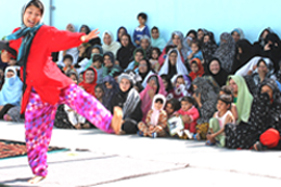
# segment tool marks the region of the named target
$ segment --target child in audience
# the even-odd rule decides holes
[[[198,58],[193,58],[190,63],[191,69],[191,71],[189,75],[191,78],[193,80],[198,77],[202,77],[204,73],[204,68],[202,64],[200,59]]]
[[[209,132],[207,136],[207,140],[206,145],[213,145],[217,144],[222,147],[224,147],[225,143],[225,139],[224,128],[227,123],[235,123],[235,120],[233,115],[230,110],[231,109],[232,97],[229,95],[224,94],[219,96],[219,98],[217,102],[217,111],[210,120],[209,123]]]
[[[103,59],[102,55],[96,54],[98,55],[94,55],[93,57],[92,64],[89,66],[95,68],[97,72],[98,75],[97,84],[101,84],[102,83],[103,75],[103,66],[102,68]]]
[[[138,21],[139,21],[139,25],[134,31],[133,35],[133,39],[137,47],[141,46],[140,45],[140,38],[145,35],[146,35],[150,37],[150,32],[148,27],[146,26],[147,16],[145,13],[139,13],[137,17]]]
[[[189,77],[185,75],[175,75],[172,79],[172,80],[174,83],[174,90],[173,97],[177,99],[180,99],[185,96],[190,96],[191,81],[190,77]]]
[[[202,62],[203,58],[203,55],[200,48],[200,44],[199,41],[195,40],[196,41],[192,41],[191,44],[191,52],[190,50],[187,54],[187,58],[189,61],[190,63],[192,59],[195,58],[199,58]]]
[[[103,85],[102,84],[98,84],[97,86],[96,84],[95,91],[95,95],[97,100],[102,103],[103,101],[104,94]]]
[[[145,136],[156,137],[162,137],[166,136],[167,120],[167,114],[164,108],[166,100],[164,95],[158,94],[154,96],[152,106],[147,115],[145,122],[140,122],[138,125],[139,130],[140,130],[139,134]],[[156,134],[156,135],[154,134],[155,132]]]
[[[174,117],[175,112],[176,112],[181,108],[180,103],[177,99],[173,98],[169,100],[168,100],[166,104],[165,110],[168,116],[168,119],[172,117],[173,115]]]
[[[149,61],[151,65],[151,68],[156,72],[158,72],[160,68],[160,63],[159,65],[158,59],[161,54],[161,52],[159,48],[153,47],[155,48],[152,48],[151,56],[150,57]]]
[[[199,113],[197,109],[194,105],[195,100],[191,97],[186,96],[181,99],[181,109],[177,112],[174,114],[177,116],[181,115],[184,123],[184,128],[190,135],[190,140],[195,132],[196,134],[196,130],[197,120],[199,117]]]
[[[232,99],[231,108],[230,110],[234,117],[235,121],[237,121],[238,117],[237,107],[236,106],[234,102],[233,101],[233,95],[231,89],[231,88],[232,87],[228,86],[224,85],[226,86],[222,86],[220,91],[219,94],[219,95],[223,95],[223,94],[231,96]]]
[[[63,72],[66,74],[68,74],[68,72],[73,71],[77,72],[76,71],[73,65],[72,66],[73,61],[73,57],[71,55],[67,54],[63,57],[63,62],[65,66],[64,65]]]

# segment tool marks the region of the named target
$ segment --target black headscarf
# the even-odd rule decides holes
[[[151,65],[149,61],[145,59],[142,60],[145,60],[147,67],[147,71],[144,73],[139,72],[138,74],[141,76],[143,82],[144,79],[145,81],[146,76],[148,75],[151,70]]]
[[[135,49],[135,47],[132,42],[131,39],[130,35],[128,34],[123,34],[126,35],[128,37],[129,41],[127,46],[123,46],[122,44],[121,48],[117,51],[117,59],[119,62],[119,64],[122,69],[126,69],[128,65],[133,59],[133,53]]]
[[[89,26],[84,24],[84,25],[81,26],[79,32],[81,32],[83,27],[84,28],[86,29],[86,34],[89,34],[91,31],[89,27]]]
[[[221,87],[226,84],[227,79],[229,74],[222,68],[220,60],[217,58],[212,58],[210,61],[209,65],[208,66],[208,71],[209,73],[214,79],[218,84]],[[213,74],[210,70],[210,67],[211,63],[213,60],[217,60],[218,61],[220,66],[220,70],[217,74]]]
[[[280,69],[279,66],[279,62],[281,59],[281,43],[280,39],[277,34],[273,33],[269,33],[266,38],[266,42],[267,44],[270,40],[272,43],[270,46],[270,50],[266,51],[263,51],[263,56],[268,57],[271,59],[274,65],[275,72],[276,72]]]

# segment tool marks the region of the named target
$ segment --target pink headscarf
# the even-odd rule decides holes
[[[165,87],[162,80],[160,76],[156,74],[152,75],[148,78],[147,84],[144,90],[140,93],[141,103],[141,108],[143,113],[143,117],[142,121],[145,121],[148,111],[151,109],[152,102],[152,98],[149,97],[148,91],[152,89],[149,84],[148,84],[152,77],[155,77],[158,87],[158,92],[156,93],[157,90],[153,90],[156,91],[153,93],[157,94],[161,94],[165,96],[167,95],[165,88]]]

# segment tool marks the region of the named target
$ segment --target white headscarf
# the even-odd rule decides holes
[[[177,52],[177,60],[176,64],[177,74],[187,75],[189,74],[188,71],[185,66],[181,59],[181,57],[179,51],[177,49],[173,49],[169,51],[167,56],[162,67],[159,72],[159,75],[168,74],[169,72],[169,56],[172,51],[176,50]]]
[[[107,52],[112,52],[116,58],[116,55],[118,50],[121,46],[121,44],[119,42],[115,41],[114,42],[114,37],[112,33],[113,32],[111,32],[107,30],[103,33],[102,39],[104,39],[104,38],[106,34],[110,35],[111,39],[111,41],[110,45],[104,44],[102,46],[104,53]]]
[[[160,94],[158,94],[154,96],[152,104],[152,109],[153,111],[151,117],[151,121],[150,121],[153,126],[156,126],[158,124],[159,116],[160,116],[160,112],[163,110],[166,103],[166,99],[164,95]],[[154,107],[155,102],[157,99],[161,99],[163,100],[163,104],[161,109],[160,110],[156,110]]]

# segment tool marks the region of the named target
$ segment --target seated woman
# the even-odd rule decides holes
[[[257,71],[255,72],[251,75],[256,85],[257,85],[262,82],[266,78],[270,78],[274,80],[276,80],[276,76],[274,74],[274,70],[273,63],[269,62],[268,65],[262,58],[258,61],[257,66]]]
[[[151,75],[148,79],[147,84],[144,90],[140,93],[141,103],[141,107],[143,115],[143,116],[142,120],[145,121],[147,113],[151,109],[152,101],[155,95],[157,94],[161,94],[165,96],[167,95],[165,89],[165,87],[161,78],[161,77],[155,74],[153,75]]]
[[[217,88],[212,84],[210,80],[204,77],[198,77],[192,82],[193,86],[193,92],[194,90],[193,98],[195,99],[196,103],[198,109],[200,114],[200,118],[197,120],[196,133],[193,138],[196,140],[205,139],[207,134],[209,125],[209,121],[212,117],[216,110],[216,107],[218,92]]]
[[[152,47],[156,47],[160,49],[162,51],[166,45],[166,41],[162,38],[160,36],[159,30],[158,28],[154,26],[151,30],[151,45]]]
[[[119,90],[119,86],[118,84],[113,77],[109,76],[106,76],[103,80],[103,89],[105,94],[104,95],[103,101],[102,104],[109,110],[113,107],[111,106],[113,97],[117,94]]]
[[[102,47],[104,52],[106,53],[107,52],[112,52],[114,55],[115,58],[117,54],[117,52],[121,46],[122,45],[118,42],[113,40],[115,39],[114,38],[112,32],[111,32],[107,30],[103,33],[102,40],[103,38],[103,43]]]
[[[138,129],[137,124],[142,120],[141,100],[138,92],[133,88],[134,84],[134,80],[133,79],[129,74],[123,73],[118,77],[119,81],[119,90],[117,94],[113,97],[112,102],[112,106],[111,111],[113,115],[111,126],[116,134],[133,134],[137,133]]]
[[[151,41],[150,37],[146,35],[143,35],[140,39],[140,46],[145,52],[147,57],[150,57],[152,52]]]
[[[139,70],[137,74],[140,75],[141,79],[142,78],[141,84],[142,82],[142,87],[145,88],[147,83],[148,78],[153,74],[154,74],[154,72],[151,68],[151,65],[149,61],[145,59],[142,59],[139,63],[138,70]]]
[[[134,59],[133,55],[134,53],[135,47],[131,40],[131,38],[129,34],[123,34],[121,37],[121,48],[117,51],[117,55],[116,60],[117,60],[119,65],[123,70],[127,68],[129,63],[130,62]]]
[[[139,63],[141,60],[146,58],[146,54],[144,50],[142,48],[138,48],[136,49],[135,50],[133,54],[134,60],[135,61],[130,62],[128,66],[125,71],[132,70],[134,70],[136,72],[140,71],[138,69]]]
[[[3,119],[3,116],[7,113],[9,109],[15,106],[20,106],[22,94],[22,90],[23,84],[20,79],[17,75],[17,71],[16,71],[15,67],[7,67],[5,71],[5,79],[4,84],[0,92],[0,119]]]
[[[226,84],[227,79],[229,74],[222,68],[220,60],[217,58],[212,58],[210,61],[210,62],[207,69],[208,73],[206,74],[209,74],[217,83],[220,87],[221,87]]]
[[[121,70],[121,68],[117,65],[115,65],[115,63],[114,56],[112,52],[106,52],[103,57],[104,66],[103,69],[103,78],[109,75],[109,76],[114,77],[114,76],[116,72],[120,72]]]
[[[214,38],[214,34],[213,33],[208,31],[208,32],[204,34],[202,47],[202,51],[204,59],[204,70],[206,71],[211,59],[213,58],[213,54],[214,54],[218,47],[216,43]]]
[[[170,79],[175,75],[177,74],[188,75],[188,71],[185,66],[181,59],[179,51],[177,49],[173,49],[168,52],[168,57],[166,57],[165,61],[158,74],[161,75],[165,74],[169,76]]]

